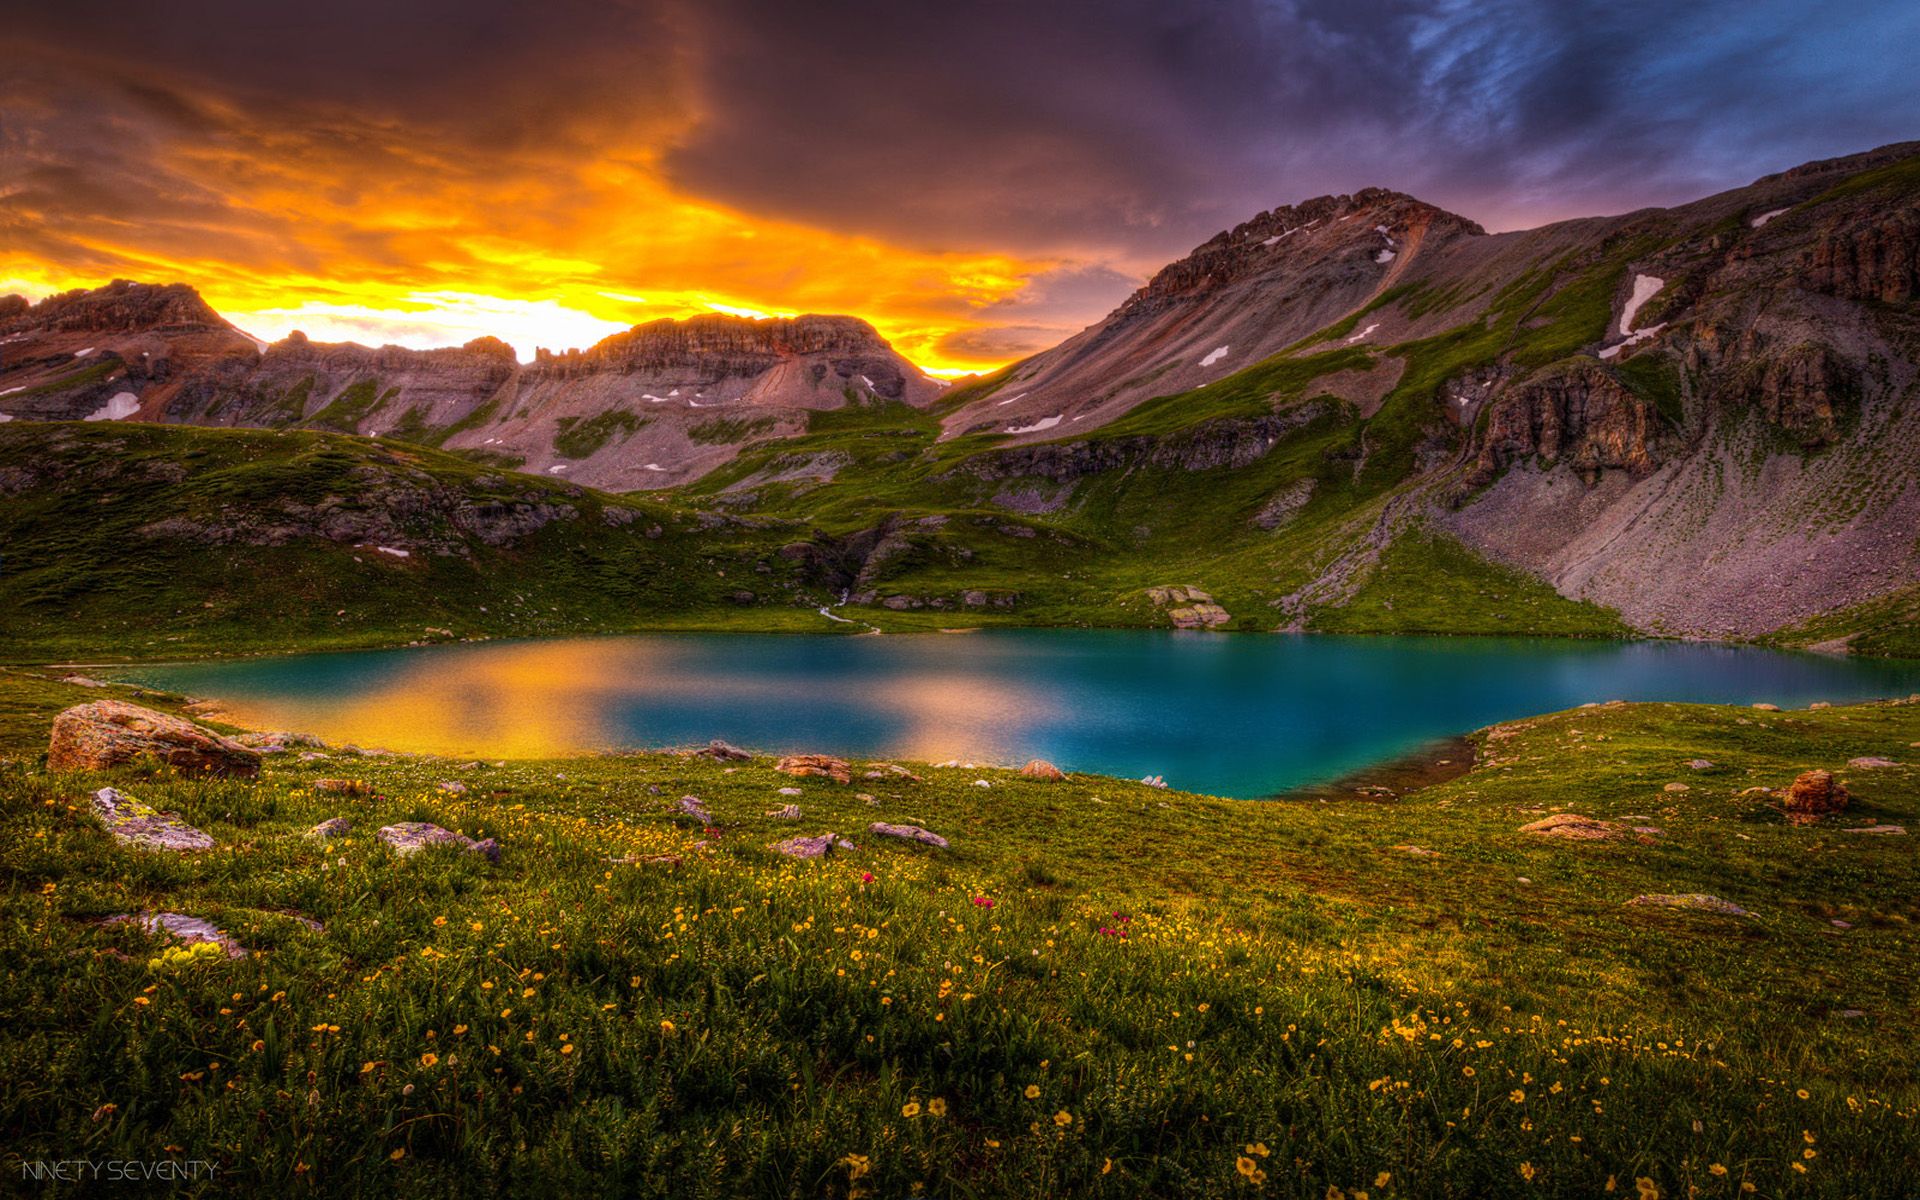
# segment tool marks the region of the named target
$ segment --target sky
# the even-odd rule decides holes
[[[1105,315],[1156,269],[1214,234],[1274,205],[1376,185],[1399,188],[1500,230],[1689,200],[1804,161],[1920,137],[1920,6],[1909,0],[1182,0],[1021,0],[927,4],[857,0],[335,0],[311,2],[0,0],[0,289],[35,296],[120,278],[189,283],[249,333],[426,347],[496,334],[529,359],[535,347],[583,346],[637,322],[699,313],[850,313],[867,318],[920,366],[945,375],[992,367],[1054,344]]]

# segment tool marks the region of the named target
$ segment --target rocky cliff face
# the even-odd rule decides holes
[[[1619,468],[1641,477],[1659,465],[1666,430],[1652,405],[1630,392],[1607,367],[1590,359],[1545,369],[1506,390],[1488,408],[1484,434],[1466,483],[1477,488],[1491,482],[1511,463],[1532,456],[1563,463],[1592,484],[1606,468]]]

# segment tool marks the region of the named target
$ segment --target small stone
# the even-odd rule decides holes
[[[1769,703],[1756,703],[1751,706],[1754,710],[1766,712],[1777,712],[1781,711],[1780,706]]]
[[[875,804],[878,802],[873,794],[861,792],[863,793],[856,793],[855,798],[868,804]]]
[[[382,827],[377,834],[378,839],[392,847],[395,853],[404,857],[423,849],[439,846],[450,846],[478,853],[493,862],[498,862],[500,849],[496,839],[488,838],[478,842],[434,824],[423,822],[404,822]]]
[[[1856,1019],[1866,1016],[1865,1010],[1853,1009],[1845,1009],[1839,1011],[1838,1016],[1844,1019]]]
[[[774,767],[776,771],[797,777],[818,776],[829,778],[838,783],[846,784],[851,782],[851,767],[846,760],[824,755],[791,755],[780,758]]]
[[[714,822],[710,812],[699,798],[689,795],[684,795],[677,801],[676,808],[679,813],[692,817],[704,825],[711,826]]]
[[[1021,776],[1052,782],[1064,780],[1067,776],[1058,767],[1044,760],[1032,759],[1021,770]]]
[[[213,849],[216,843],[210,836],[186,823],[175,814],[163,813],[111,787],[96,791],[92,799],[93,810],[107,830],[117,841],[143,849],[188,852]]]
[[[439,791],[454,795],[465,795],[469,790],[468,785],[460,781],[440,781],[437,786]]]
[[[1438,852],[1415,845],[1409,844],[1401,844],[1393,847],[1394,850],[1415,856],[1424,857],[1438,857]]]
[[[1851,923],[1841,919],[1835,918],[1830,920],[1830,924],[1835,927],[1844,930],[1853,928]]]
[[[1668,793],[1684,793],[1690,791],[1690,787],[1683,783],[1673,782],[1665,785],[1663,790]]]
[[[126,914],[107,918],[107,924],[138,924],[151,935],[164,936],[188,945],[205,943],[218,946],[230,960],[247,957],[247,950],[207,920],[176,912],[143,912],[136,914]]]
[[[718,761],[746,761],[751,759],[752,754],[720,739],[713,739],[703,748],[692,752],[693,756],[704,757]]]
[[[1629,906],[1653,906],[1737,916],[1751,916],[1750,912],[1731,902],[1703,893],[1683,894],[1648,894],[1637,896],[1626,902]]]
[[[1893,824],[1876,824],[1870,826],[1849,828],[1841,830],[1842,833],[1893,836],[1904,836],[1907,832],[1903,825]]]
[[[1866,756],[1849,759],[1848,766],[1857,769],[1874,769],[1893,768],[1902,765],[1895,761],[1881,756]]]
[[[916,825],[903,825],[875,822],[869,825],[869,832],[882,836],[911,840],[944,849],[949,847],[949,842],[944,838]]]
[[[818,859],[826,856],[835,849],[854,849],[853,845],[831,832],[816,836],[796,836],[771,845],[770,849],[788,856],[803,859]]]
[[[788,796],[800,796],[804,794],[803,789],[795,787],[782,787],[777,790],[779,795]]]
[[[1696,771],[1704,771],[1713,769],[1715,764],[1709,760],[1701,759],[1688,760],[1686,765],[1690,768]]]
[[[992,786],[989,780],[981,779],[977,779],[973,781],[973,786],[984,788],[989,788]]]
[[[352,821],[345,817],[333,817],[318,823],[309,830],[308,836],[320,840],[326,840],[347,834],[352,828]]]
[[[1829,709],[1833,707],[1831,703],[1822,701],[1823,702],[1814,702],[1808,705],[1810,711],[1816,711]]]
[[[766,816],[773,819],[795,821],[801,819],[802,813],[800,806],[793,804],[788,804],[767,812]]]

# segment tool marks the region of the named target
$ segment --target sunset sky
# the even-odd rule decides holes
[[[343,0],[295,5],[192,0],[166,5],[67,0],[8,6],[0,37],[0,290],[34,295],[121,278],[188,282],[250,333],[431,346],[496,333],[518,348],[581,346],[639,321],[706,311],[864,315],[921,366],[948,373],[993,366],[1055,343],[1107,312],[1156,267],[1224,228],[1273,205],[1377,184],[1406,190],[1499,229],[1692,198],[1804,160],[1920,136],[1920,92],[1911,79],[1920,19],[1912,0],[1561,3],[1512,0],[1344,0],[942,4],[696,0],[507,4],[489,0]]]

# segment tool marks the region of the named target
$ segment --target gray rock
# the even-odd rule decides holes
[[[869,832],[877,835],[914,841],[944,849],[949,847],[949,842],[944,838],[917,825],[890,824],[882,822],[875,822],[869,825]]]
[[[746,761],[751,759],[752,754],[720,739],[712,739],[705,748],[693,752],[694,756],[709,758],[718,761]]]
[[[1693,770],[1700,771],[1710,770],[1716,767],[1714,763],[1708,760],[1702,759],[1695,759],[1687,761],[1686,765]]]
[[[704,825],[710,826],[714,824],[712,815],[699,798],[687,794],[679,799],[676,806],[678,812],[685,815],[690,816],[699,821]]]
[[[1707,894],[1690,893],[1686,894],[1647,894],[1636,896],[1625,903],[1631,906],[1651,906],[1738,916],[1751,916],[1750,912],[1733,903]]]
[[[787,804],[773,810],[769,810],[765,815],[774,819],[794,821],[801,819],[802,815],[800,807],[794,804]]]
[[[779,853],[792,857],[811,860],[823,858],[836,849],[852,850],[856,848],[853,844],[834,833],[829,832],[818,836],[797,836],[772,844],[769,848]]]
[[[183,852],[210,850],[216,845],[211,837],[181,820],[177,815],[161,812],[111,787],[105,787],[96,792],[91,800],[94,812],[107,830],[117,841],[143,849]]]
[[[450,780],[439,782],[437,786],[440,791],[454,795],[466,795],[469,790],[468,785],[463,782]]]
[[[309,830],[308,836],[322,841],[347,834],[352,828],[352,821],[345,817],[333,817],[318,823]]]
[[[480,854],[491,862],[498,862],[500,850],[496,839],[488,838],[478,842],[434,824],[423,822],[404,822],[382,827],[377,834],[378,839],[392,847],[395,853],[404,857],[423,849],[439,846],[450,846]]]
[[[1901,766],[1898,762],[1884,757],[1876,756],[1866,756],[1849,759],[1848,766],[1857,769],[1870,769],[1891,768]]]
[[[248,951],[207,920],[176,912],[142,912],[135,914],[124,914],[107,918],[107,924],[138,924],[149,934],[166,937],[188,945],[204,943],[218,946],[230,959],[246,958]]]
[[[1903,826],[1896,824],[1876,824],[1871,826],[1847,828],[1840,831],[1844,833],[1895,836],[1904,836],[1907,832]]]

